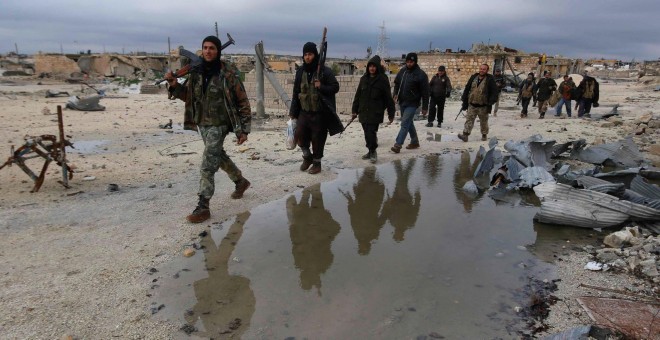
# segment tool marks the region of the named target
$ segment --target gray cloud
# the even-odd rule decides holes
[[[221,40],[228,31],[237,42],[229,51],[233,53],[253,53],[253,45],[260,40],[264,41],[267,53],[300,55],[303,42],[320,40],[322,26],[328,26],[329,57],[364,57],[368,46],[376,50],[380,24],[385,20],[390,56],[398,56],[409,51],[427,50],[431,41],[433,48],[469,49],[474,42],[491,42],[526,51],[585,58],[598,57],[623,59],[650,60],[660,58],[660,45],[657,36],[660,26],[655,17],[660,11],[660,2],[649,0],[627,2],[590,0],[575,2],[564,0],[548,2],[513,0],[486,3],[471,1],[452,3],[433,1],[404,2],[388,0],[364,3],[346,0],[326,1],[322,3],[294,1],[246,1],[224,2],[200,0],[190,4],[179,1],[163,0],[156,2],[118,0],[81,4],[76,1],[25,0],[3,2],[0,6],[0,53],[12,52],[16,42],[21,53],[52,52],[74,52],[90,50],[94,52],[131,52],[135,51],[166,52],[168,36],[174,46],[182,45],[189,49],[196,49],[204,36],[214,33],[214,21],[219,23]]]

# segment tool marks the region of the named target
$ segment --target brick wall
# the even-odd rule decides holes
[[[336,76],[340,86],[340,92],[336,95],[337,113],[351,114],[352,102],[360,80],[361,75],[353,75],[351,76]],[[281,101],[277,93],[265,76],[264,83],[264,106],[266,111],[279,110],[285,110],[286,106]],[[245,79],[244,83],[253,111],[255,111],[256,105],[256,77],[255,73],[247,73]],[[275,75],[284,89],[287,95],[291,98],[293,90],[294,74],[284,74],[280,73]],[[393,87],[394,75],[390,75],[391,86]]]

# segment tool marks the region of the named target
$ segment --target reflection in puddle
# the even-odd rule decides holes
[[[323,196],[320,190],[320,183],[304,189],[298,203],[296,196],[290,196],[286,201],[286,209],[289,226],[289,233],[291,241],[292,251],[295,266],[300,272],[300,287],[306,291],[314,287],[321,296],[321,277],[332,265],[334,257],[331,250],[331,244],[341,229],[339,224],[332,217],[331,213],[324,208]]]
[[[243,233],[243,225],[251,214],[247,212],[237,216],[235,220],[230,226],[225,236],[217,247],[212,238],[205,238],[201,243],[204,248],[205,265],[208,277],[198,280],[193,283],[196,300],[196,304],[185,314],[185,318],[188,323],[194,325],[200,322],[198,335],[212,337],[223,332],[232,332],[238,336],[249,327],[251,317],[255,309],[255,297],[250,287],[250,280],[240,275],[230,275],[228,267],[230,259],[236,245]]]
[[[518,338],[516,330],[523,327],[513,308],[525,305],[530,299],[519,294],[531,277],[552,278],[552,266],[546,262],[561,254],[567,239],[577,247],[586,231],[578,228],[555,228],[532,223],[537,208],[530,204],[497,203],[482,194],[470,198],[460,188],[470,179],[479,161],[471,161],[468,153],[405,160],[359,170],[342,171],[336,181],[311,186],[284,198],[261,206],[213,228],[202,244],[207,247],[192,258],[180,258],[160,271],[159,287],[153,288],[153,305],[166,305],[156,316],[197,330],[194,334],[213,338],[240,337],[249,339],[296,338],[367,338],[390,339],[413,338],[434,333],[447,338]]]
[[[427,136],[426,140],[428,141],[445,142],[459,142],[463,143],[463,141],[458,138],[457,135],[449,134],[445,134],[427,131]]]

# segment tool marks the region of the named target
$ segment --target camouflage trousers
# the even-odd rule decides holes
[[[539,100],[537,104],[538,106],[538,111],[540,115],[540,116],[544,116],[548,108],[549,102],[549,100],[542,100],[544,101]]]
[[[223,147],[224,140],[229,132],[227,126],[199,126],[199,131],[204,143],[204,149],[200,171],[201,176],[198,195],[202,196],[209,199],[214,195],[215,186],[214,177],[219,168],[226,172],[229,178],[234,182],[238,181],[242,176],[241,172],[226,153]]]
[[[478,117],[480,121],[480,130],[483,135],[487,135],[489,131],[488,122],[488,106],[481,107],[477,107],[470,105],[467,112],[466,117],[466,121],[464,126],[463,135],[469,135],[473,129],[475,120]]]

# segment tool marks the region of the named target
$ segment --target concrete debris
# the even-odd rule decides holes
[[[478,188],[476,184],[473,180],[469,180],[471,181],[466,182],[462,189],[466,194],[477,196],[479,192]]]
[[[603,243],[608,246],[612,248],[620,248],[623,244],[630,245],[632,239],[640,236],[641,235],[637,227],[627,227],[620,231],[615,232],[605,237]]]
[[[70,97],[66,105],[67,108],[75,110],[84,111],[102,111],[106,108],[98,103],[102,97],[101,95],[93,95],[91,96],[82,98],[75,96]]]

